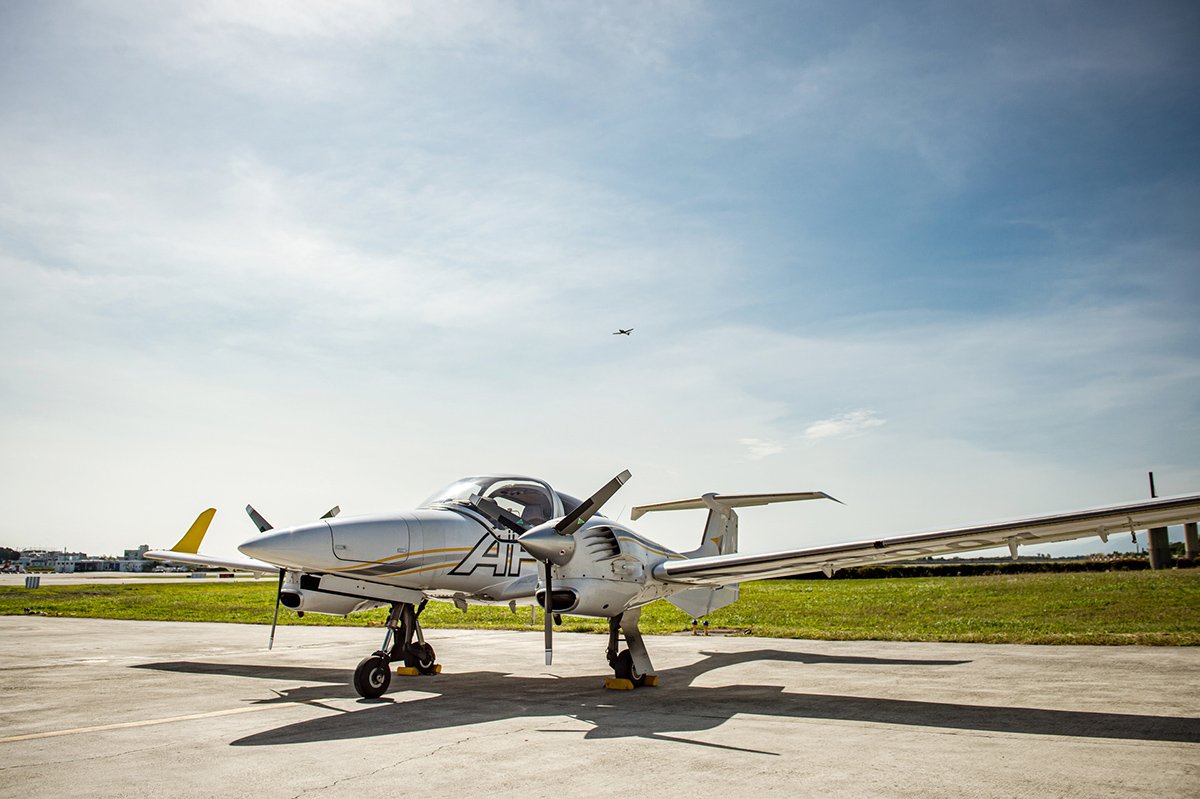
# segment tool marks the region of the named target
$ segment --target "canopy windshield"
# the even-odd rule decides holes
[[[470,505],[472,496],[490,499],[529,527],[563,515],[562,504],[548,485],[539,480],[521,477],[489,476],[465,478],[452,483],[430,496],[420,507],[461,504]]]

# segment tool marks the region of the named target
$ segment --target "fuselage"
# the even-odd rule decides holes
[[[431,598],[476,603],[546,604],[538,562],[516,542],[519,532],[486,515],[487,500],[501,503],[510,519],[526,519],[530,525],[560,516],[579,501],[552,491],[547,484],[528,478],[505,476],[460,480],[413,512],[331,519],[265,532],[240,545],[240,552],[298,575],[331,575],[416,591]],[[554,588],[553,608],[556,612],[605,617],[682,590],[653,579],[653,567],[665,560],[683,558],[678,553],[647,540],[615,521],[596,516],[574,534],[577,544],[570,562],[553,568]]]

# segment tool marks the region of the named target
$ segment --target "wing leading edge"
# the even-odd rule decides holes
[[[1018,545],[1045,543],[1097,536],[1106,542],[1109,535],[1200,520],[1200,494],[1190,494],[1015,520],[847,543],[760,554],[733,554],[663,562],[654,568],[654,577],[667,582],[716,586],[737,582],[820,572],[830,576],[837,570],[848,567],[1007,546],[1015,555]]]

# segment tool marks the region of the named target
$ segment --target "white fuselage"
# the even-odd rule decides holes
[[[266,532],[245,542],[239,548],[244,554],[280,567],[292,575],[332,576],[419,592],[431,598],[476,603],[543,604],[539,563],[516,543],[517,533],[498,526],[470,507],[454,506],[427,508],[403,513],[332,519]],[[555,611],[579,615],[607,617],[688,588],[659,582],[652,575],[656,564],[683,556],[647,540],[616,522],[597,516],[573,534],[578,542],[574,556],[564,566],[553,566]],[[344,604],[325,611],[319,603],[306,606],[316,612],[347,613]],[[298,581],[288,580],[297,591]]]

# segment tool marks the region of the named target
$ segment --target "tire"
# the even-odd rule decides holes
[[[632,653],[627,649],[618,654],[615,660],[614,669],[617,678],[629,680],[636,687],[641,687],[645,684],[646,675],[637,673],[633,663]]]
[[[417,669],[420,674],[427,675],[436,674],[436,660],[433,648],[428,643],[424,644],[414,644],[409,650],[411,654],[404,659],[405,666]]]
[[[370,699],[378,698],[387,690],[390,684],[391,675],[389,662],[384,658],[373,655],[362,660],[355,669],[353,684],[355,689],[360,696]]]

